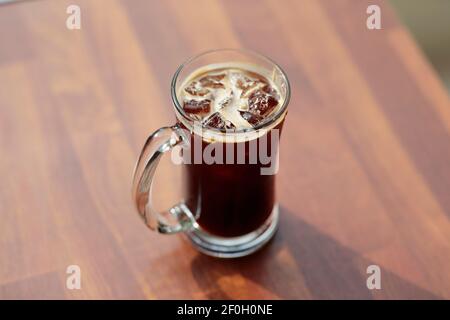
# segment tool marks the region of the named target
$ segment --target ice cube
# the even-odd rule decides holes
[[[271,86],[268,84],[267,84],[263,86],[262,90],[267,93],[274,97],[275,99],[279,100],[279,96],[277,91]]]
[[[213,88],[225,88],[224,84],[220,81],[223,80],[225,78],[225,74],[220,74],[216,75],[208,75],[204,77],[203,77],[199,80],[200,84],[204,87]]]
[[[233,98],[233,91],[231,90],[227,90],[227,92],[223,93],[225,94],[221,96],[220,99],[217,104],[219,108],[220,109],[227,106],[232,102]]]
[[[218,112],[216,112],[213,114],[208,118],[204,121],[204,125],[209,127],[221,129],[234,129],[236,128],[232,122],[223,118],[221,114]]]
[[[264,116],[270,113],[278,104],[278,100],[271,94],[263,90],[257,90],[250,94],[248,101],[249,107],[249,111],[260,116]],[[268,90],[270,89],[265,89]]]
[[[211,100],[207,99],[201,100],[195,100],[191,99],[193,100],[185,100],[183,106],[184,111],[191,114],[205,114],[209,112],[210,112],[210,110]]]
[[[239,111],[240,114],[243,118],[245,120],[253,126],[257,125],[260,122],[264,119],[263,117],[257,114],[252,113],[247,111]]]
[[[197,96],[204,96],[209,93],[209,90],[206,88],[202,87],[202,86],[198,81],[194,81],[184,88],[185,91],[192,95]]]
[[[258,78],[252,78],[245,75],[241,73],[235,72],[230,75],[231,81],[234,85],[236,87],[240,89],[241,93],[240,97],[243,98],[243,97],[247,97],[252,90],[258,87],[260,87],[266,84],[266,82]]]

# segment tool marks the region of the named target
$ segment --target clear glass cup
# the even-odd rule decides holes
[[[286,74],[276,63],[264,56],[247,50],[233,49],[217,49],[197,55],[180,66],[174,74],[171,86],[171,94],[177,121],[175,125],[161,128],[149,136],[137,161],[133,177],[133,196],[137,209],[147,226],[164,234],[184,233],[196,248],[206,254],[219,257],[237,257],[247,255],[262,247],[275,233],[278,223],[278,206],[275,196],[275,179],[278,166],[278,143],[290,97],[290,87]],[[240,66],[252,67],[265,73],[277,87],[281,96],[279,100],[281,105],[270,115],[254,127],[230,131],[206,127],[185,113],[179,99],[179,91],[188,77],[194,72],[209,65]],[[161,212],[154,210],[151,198],[151,190],[154,174],[161,156],[170,151],[174,162],[184,167],[185,177],[185,198],[167,211]],[[205,154],[222,156],[206,161]],[[196,155],[205,157],[198,163]]]

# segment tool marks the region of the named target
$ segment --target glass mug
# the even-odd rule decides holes
[[[278,225],[278,205],[275,199],[275,178],[278,165],[278,139],[287,111],[290,95],[290,87],[286,74],[276,63],[261,55],[247,50],[231,49],[218,49],[199,54],[181,65],[174,74],[171,85],[171,95],[177,121],[175,125],[161,128],[148,137],[139,157],[134,170],[132,191],[135,204],[140,215],[149,228],[164,234],[184,233],[196,248],[206,254],[218,257],[237,257],[247,255],[259,249],[273,237]],[[269,75],[273,84],[277,86],[280,96],[279,105],[275,111],[252,128],[239,128],[232,131],[208,127],[195,120],[184,111],[179,94],[180,89],[193,72],[208,65],[219,65],[224,63],[228,66],[238,65],[255,66]],[[178,159],[191,159],[180,163],[184,166],[186,198],[165,212],[158,212],[152,207],[151,190],[154,174],[161,156],[169,151],[178,155]],[[208,149],[214,149],[216,155],[222,152],[222,161],[193,161],[197,154],[204,155]],[[274,160],[268,165],[267,158]],[[262,154],[266,156],[257,158]]]

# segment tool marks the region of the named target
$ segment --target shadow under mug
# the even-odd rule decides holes
[[[137,210],[148,227],[165,234],[184,233],[198,250],[206,254],[218,257],[236,257],[248,255],[262,247],[275,233],[278,223],[278,206],[275,196],[275,178],[278,165],[278,140],[287,111],[290,95],[290,87],[286,74],[276,63],[261,55],[247,50],[235,49],[217,49],[197,55],[180,66],[174,75],[171,86],[171,94],[177,121],[175,125],[161,128],[147,138],[134,170],[132,191]],[[250,129],[223,130],[204,126],[184,112],[178,96],[179,91],[188,77],[198,69],[211,65],[225,64],[230,65],[240,65],[255,66],[269,76],[280,92],[280,107],[272,114]],[[185,199],[167,211],[159,212],[152,208],[151,190],[154,174],[161,156],[166,153],[175,151],[179,153],[185,176]],[[196,155],[205,155],[209,150],[209,155],[214,155],[216,161],[195,161]],[[220,161],[216,157],[220,153]]]

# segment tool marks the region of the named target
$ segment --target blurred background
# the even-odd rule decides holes
[[[448,92],[450,89],[450,0],[388,0],[403,23],[407,26],[446,86]],[[0,4],[5,3],[24,0],[0,0]]]
[[[418,0],[390,0],[391,5],[393,6],[399,18],[407,26],[427,57],[434,67],[445,84],[448,91],[450,91],[450,1],[446,0],[434,0],[430,1]]]

